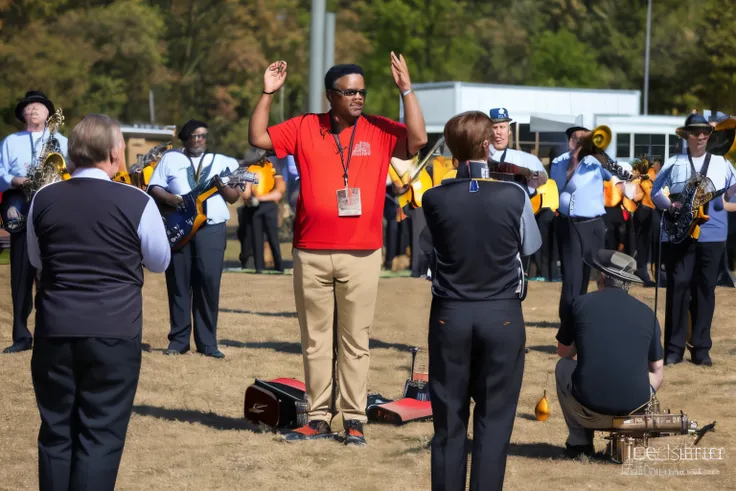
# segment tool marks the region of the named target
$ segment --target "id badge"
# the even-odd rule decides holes
[[[360,188],[344,188],[337,191],[338,216],[360,216],[362,212],[360,193]]]

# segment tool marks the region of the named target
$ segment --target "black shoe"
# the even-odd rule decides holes
[[[365,437],[363,431],[363,426],[362,422],[355,420],[344,420],[345,436],[345,445],[350,445],[365,446],[367,445]]]
[[[713,364],[712,360],[708,354],[701,355],[697,356],[691,352],[691,356],[690,360],[693,364],[701,366],[712,366]]]
[[[664,364],[665,365],[672,365],[680,363],[684,360],[682,355],[678,355],[673,353],[674,354],[668,354],[665,359]]]
[[[225,358],[225,354],[223,353],[218,349],[217,350],[211,353],[201,353],[205,356],[214,358],[218,359],[222,359]]]
[[[332,432],[330,425],[326,421],[318,420],[313,420],[307,424],[290,432],[285,433],[279,438],[283,441],[289,442],[296,441],[302,441],[320,439],[337,439],[338,434]]]
[[[595,452],[594,446],[592,444],[588,445],[572,445],[566,444],[565,455],[567,457],[573,459],[583,456],[591,457],[594,456]]]
[[[638,278],[642,280],[644,287],[650,288],[656,286],[656,283],[651,278],[648,271],[645,269],[641,270],[638,270],[634,273]]]
[[[32,340],[23,341],[14,343],[10,346],[4,349],[3,352],[4,354],[17,353],[33,349],[32,348]]]
[[[164,356],[165,355],[182,355],[188,352],[190,348],[181,349],[183,350],[178,350],[170,348],[168,348],[163,351]]]

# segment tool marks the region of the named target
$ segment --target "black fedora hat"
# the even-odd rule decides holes
[[[626,254],[613,250],[605,249],[601,249],[588,258],[584,258],[584,261],[593,268],[597,269],[606,275],[611,276],[624,281],[638,283],[644,283],[635,273],[637,266],[634,258]]]
[[[15,112],[16,117],[25,124],[25,120],[23,116],[23,111],[26,106],[32,103],[42,103],[48,110],[50,115],[55,112],[55,108],[52,102],[47,98],[43,92],[39,91],[28,91],[23,99],[16,105]]]
[[[565,130],[565,133],[568,139],[569,140],[574,132],[582,130],[583,131],[590,132],[590,130],[589,129],[582,126],[573,126]]]
[[[703,115],[696,112],[692,112],[685,120],[685,125],[676,129],[676,134],[682,138],[686,139],[689,132],[698,129],[707,129],[708,131],[712,131],[713,127]]]

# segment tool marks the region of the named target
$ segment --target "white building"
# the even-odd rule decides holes
[[[645,116],[641,114],[641,92],[637,90],[613,90],[518,86],[453,82],[414,84],[413,89],[422,108],[431,145],[442,133],[446,122],[454,115],[469,110],[478,110],[488,113],[492,107],[505,107],[513,119],[514,147],[537,154],[545,163],[553,149],[567,146],[567,140],[563,130],[574,125],[580,125],[592,129],[600,124],[610,126],[614,138],[606,151],[611,157],[623,161],[645,155],[664,159],[681,151],[675,129],[683,125],[686,116]],[[403,121],[403,103],[400,107],[400,117]]]

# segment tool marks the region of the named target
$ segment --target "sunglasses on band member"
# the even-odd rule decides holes
[[[362,89],[358,90],[354,89],[343,90],[334,88],[336,89],[331,89],[341,94],[345,97],[354,97],[358,94],[359,94],[364,98],[365,98],[367,94],[367,90],[366,89]]]
[[[713,130],[711,129],[713,128],[700,128],[702,129],[698,129],[690,130],[689,133],[694,136],[706,135],[707,136],[711,134]]]
[[[199,134],[191,134],[189,138],[193,140],[202,139],[207,139],[208,137],[208,133],[203,133]]]

